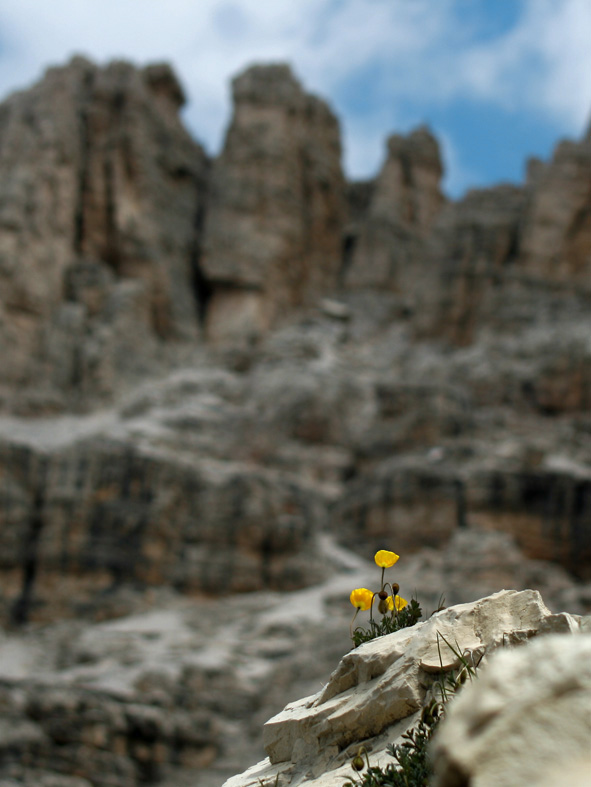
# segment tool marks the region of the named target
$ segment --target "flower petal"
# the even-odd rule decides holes
[[[357,588],[352,591],[350,595],[350,600],[353,606],[362,611],[368,610],[371,606],[372,600],[374,595],[373,592],[365,588]]]
[[[396,609],[399,611],[401,610],[408,605],[408,603],[405,599],[400,596],[397,595],[395,598]]]
[[[397,611],[401,611],[406,605],[407,607],[408,602],[400,596],[396,595],[394,600],[392,596],[388,596],[387,600],[388,608],[391,612],[393,610],[395,605]]]
[[[377,565],[382,568],[388,568],[394,565],[399,559],[399,555],[391,551],[383,550],[379,550],[375,555],[374,559]]]

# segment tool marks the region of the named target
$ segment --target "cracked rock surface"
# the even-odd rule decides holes
[[[581,620],[578,616],[551,614],[536,591],[503,591],[467,604],[453,606],[412,627],[365,643],[343,657],[322,691],[292,703],[265,724],[263,737],[268,758],[225,783],[225,787],[248,787],[261,783],[270,785],[277,776],[279,784],[337,787],[351,774],[350,760],[361,743],[369,751],[370,765],[386,765],[386,746],[400,741],[400,735],[414,724],[436,677],[460,667],[458,652],[467,657],[479,655],[483,678],[468,686],[442,725],[445,732],[437,739],[436,768],[446,770],[441,761],[446,755],[450,763],[457,756],[457,768],[448,764],[449,777],[437,782],[443,785],[457,784],[457,773],[471,773],[470,763],[480,757],[485,764],[502,759],[503,743],[510,739],[512,712],[506,698],[515,702],[516,725],[528,730],[527,711],[522,705],[554,693],[559,694],[575,664],[583,665],[591,640],[586,636],[547,636],[553,632],[582,633]],[[531,734],[544,747],[554,724],[551,708]],[[491,746],[503,722],[490,721],[491,707],[508,718],[503,738]],[[520,675],[534,663],[538,664],[538,672],[530,670],[530,688],[520,693]],[[492,785],[500,773],[493,763],[489,780],[481,780],[474,764],[475,784]],[[573,745],[583,752],[581,743],[588,733],[588,719],[573,738]],[[562,646],[570,649],[571,657],[553,663],[552,654]],[[546,669],[555,674],[546,689],[536,692]],[[505,669],[514,664],[524,665],[504,683]],[[586,669],[571,687],[587,686]],[[575,713],[577,720],[588,700],[584,693]],[[511,769],[511,759],[504,758],[503,778]],[[507,784],[528,784],[526,777],[523,781],[508,777]],[[543,654],[548,649],[550,664],[542,666]],[[494,691],[502,691],[503,699],[490,696]],[[524,758],[535,760],[523,745]],[[524,644],[535,638],[534,646]],[[567,713],[568,701],[561,703]]]

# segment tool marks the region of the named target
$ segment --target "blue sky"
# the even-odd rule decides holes
[[[63,63],[78,52],[100,63],[119,56],[140,64],[166,59],[174,65],[190,100],[183,116],[192,132],[212,154],[219,149],[230,113],[229,79],[252,62],[289,61],[307,89],[327,99],[342,120],[346,174],[356,178],[373,176],[382,162],[386,136],[428,123],[440,141],[446,166],[445,188],[455,197],[467,189],[501,181],[522,181],[526,159],[532,154],[547,159],[558,139],[581,137],[591,117],[591,0],[48,0],[2,0],[0,7],[0,97],[34,82],[47,66]]]

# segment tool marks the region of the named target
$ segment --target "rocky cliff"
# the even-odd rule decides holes
[[[280,315],[335,289],[341,262],[342,231],[345,209],[345,191],[341,163],[340,131],[337,119],[323,101],[304,92],[287,66],[254,67],[233,80],[234,112],[222,152],[213,167],[203,242],[202,271],[210,289],[206,320],[208,337],[213,340],[256,338],[270,329]]]
[[[294,697],[299,647],[322,653],[326,620],[308,625],[280,615],[297,598],[343,628],[344,581],[353,564],[387,545],[410,557],[408,583],[433,608],[442,592],[451,604],[468,601],[503,587],[537,587],[575,613],[591,609],[591,419],[591,323],[588,292],[591,137],[559,145],[551,161],[531,163],[526,184],[475,191],[455,203],[441,193],[442,166],[436,140],[427,128],[389,138],[384,166],[373,181],[347,184],[341,171],[339,124],[328,105],[305,91],[287,66],[252,66],[233,81],[234,111],[221,154],[211,161],[178,120],[183,90],[168,66],[95,65],[78,57],[0,106],[0,577],[0,617],[8,628],[2,662],[20,685],[4,686],[7,718],[20,720],[5,778],[50,785],[53,771],[74,785],[103,783],[82,765],[103,757],[105,785],[159,780],[180,787],[191,764],[215,787],[250,759],[260,723]],[[105,676],[126,650],[117,640],[86,673],[87,646],[65,655],[73,627],[95,623],[160,607],[166,600],[168,612],[135,639],[125,678],[114,687]],[[269,653],[252,642],[256,605],[277,610],[269,629]],[[163,620],[178,613],[179,632],[152,662],[139,654],[146,643],[164,641]],[[60,698],[46,689],[59,674],[71,689],[62,727],[52,724]],[[230,619],[228,637],[187,613],[178,610],[211,606],[212,621]],[[193,676],[190,654],[202,646],[202,634],[217,641]],[[336,653],[328,647],[309,679],[323,682]],[[11,654],[43,651],[47,631],[48,661],[24,658],[22,671]],[[164,710],[191,701],[170,727]],[[43,664],[46,687],[26,688]],[[158,674],[146,711],[143,689]],[[215,673],[220,646],[230,653]],[[233,626],[234,610],[252,625]],[[234,707],[243,707],[244,719],[232,721]],[[192,720],[202,700],[209,712]]]
[[[420,293],[426,295],[426,309],[420,319],[420,327],[446,336],[456,343],[470,344],[491,325],[502,330],[524,322],[537,309],[552,309],[556,319],[567,319],[574,293],[588,299],[587,272],[591,257],[590,213],[591,199],[589,176],[591,165],[591,146],[588,135],[580,141],[560,143],[550,162],[530,161],[526,184],[518,187],[504,185],[491,189],[471,192],[462,200],[449,206],[440,214],[429,239],[430,249],[423,259],[423,278],[419,281]],[[427,276],[432,276],[435,284],[428,292],[424,286]]]
[[[83,606],[96,592],[128,582],[206,591],[291,587],[315,581],[315,538],[323,529],[366,553],[392,538],[404,549],[443,545],[456,530],[472,526],[506,530],[532,557],[555,560],[584,577],[591,554],[589,494],[591,460],[586,412],[591,400],[588,300],[583,273],[588,262],[589,138],[559,146],[551,162],[531,164],[528,183],[471,193],[454,203],[440,193],[442,166],[436,140],[426,128],[388,139],[386,162],[373,183],[344,184],[338,122],[325,103],[305,92],[287,66],[253,66],[233,81],[234,111],[223,150],[212,163],[178,121],[183,91],[167,65],[139,69],[121,62],[100,68],[78,57],[67,66],[50,70],[39,84],[6,100],[0,118],[0,168],[2,172],[0,330],[5,373],[1,381],[5,416],[0,423],[3,551],[7,583],[1,608],[20,618],[68,611],[71,581]]]
[[[0,232],[1,266],[0,327],[5,367],[2,384],[3,408],[32,413],[97,404],[116,395],[124,384],[150,375],[162,354],[174,358],[179,345],[207,342],[254,342],[301,306],[314,304],[325,294],[398,292],[410,327],[418,336],[435,335],[460,345],[475,344],[489,328],[501,332],[552,319],[568,322],[571,311],[585,308],[590,249],[590,135],[577,142],[561,142],[550,162],[531,162],[527,183],[474,192],[450,204],[441,193],[442,164],[436,140],[426,127],[388,140],[386,161],[374,182],[346,185],[341,168],[339,123],[325,102],[305,92],[287,66],[253,66],[233,81],[234,111],[222,152],[212,163],[184,129],[177,114],[183,102],[182,88],[167,65],[153,65],[140,70],[120,61],[102,69],[79,57],[66,66],[49,70],[39,84],[4,101],[0,115]]]
[[[3,360],[2,397],[5,405],[37,414],[42,410],[77,406],[110,395],[130,373],[145,374],[147,359],[153,358],[157,338],[194,337],[197,333],[198,296],[192,286],[198,224],[203,211],[208,162],[200,146],[191,139],[177,118],[183,100],[182,89],[168,66],[155,65],[140,71],[125,63],[114,63],[102,69],[79,57],[65,67],[50,69],[39,84],[4,101],[0,115],[0,169],[3,181],[0,210],[1,287],[0,322]]]
[[[406,293],[412,281],[413,270],[425,252],[425,244],[435,220],[445,203],[441,188],[443,168],[437,141],[426,127],[421,127],[406,137],[392,135],[388,140],[386,161],[371,187],[371,194],[364,211],[356,210],[358,199],[353,191],[351,224],[347,227],[343,263],[343,276],[346,286],[354,289],[366,287],[391,289]]]

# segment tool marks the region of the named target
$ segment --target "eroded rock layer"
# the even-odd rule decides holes
[[[315,550],[324,508],[322,498],[312,485],[291,483],[266,470],[229,463],[180,461],[166,451],[142,450],[118,441],[98,438],[51,452],[37,452],[26,446],[0,445],[0,470],[3,479],[1,536],[5,577],[2,595],[3,619],[17,623],[75,616],[99,618],[117,613],[118,596],[125,587],[170,587],[185,593],[226,594],[256,590],[266,587],[287,591],[320,578],[322,569]]]

